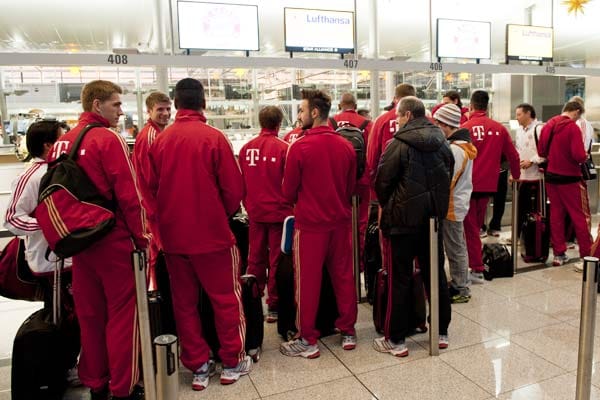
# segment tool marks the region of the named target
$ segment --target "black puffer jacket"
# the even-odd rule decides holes
[[[388,144],[379,164],[375,187],[378,199],[383,208],[380,223],[381,230],[385,235],[412,233],[428,228],[428,220],[432,215],[443,219],[447,213],[449,198],[449,191],[454,163],[452,152],[442,131],[424,117],[411,120],[396,132],[392,141]]]

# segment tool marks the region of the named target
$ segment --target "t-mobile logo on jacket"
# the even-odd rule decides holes
[[[483,141],[486,133],[485,132],[485,127],[481,125],[477,126],[474,126],[470,129],[472,129],[472,133],[477,139],[477,141]],[[490,136],[495,135],[494,134],[491,130],[487,132],[487,135]],[[495,133],[496,136],[499,136],[499,132],[497,130]]]
[[[260,153],[260,149],[253,148],[255,149],[247,149],[246,152],[246,161],[250,161],[249,162],[248,166],[257,166],[256,162],[261,160]],[[270,157],[270,161],[272,162],[276,162],[276,157]],[[263,161],[267,161],[268,157],[264,156],[263,155],[262,160]]]

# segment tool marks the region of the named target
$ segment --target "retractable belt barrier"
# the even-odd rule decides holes
[[[591,389],[591,380],[593,361],[596,307],[598,280],[598,267],[599,259],[595,257],[584,257],[581,306],[579,344],[576,392],[576,400],[586,400],[590,399]]]
[[[432,356],[439,356],[439,293],[438,240],[438,231],[439,227],[437,218],[430,218],[429,229],[430,241],[430,291],[429,296],[430,304],[430,325],[429,329],[430,341],[430,349],[429,354]]]
[[[154,340],[154,344],[156,352],[156,380],[157,400],[170,400],[178,398],[179,383],[178,368],[178,362],[179,358],[178,351],[178,340],[176,336],[168,334],[158,336]]]

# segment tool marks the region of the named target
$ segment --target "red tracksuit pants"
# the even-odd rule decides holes
[[[359,215],[359,234],[360,268],[361,272],[364,271],[364,259],[363,255],[366,236],[366,231],[368,224],[368,220],[370,201],[370,187],[367,185],[357,185],[356,192],[359,198]]]
[[[567,250],[564,225],[566,214],[570,217],[574,227],[576,237],[578,242],[580,257],[584,257],[591,254],[591,248],[592,238],[589,229],[591,222],[591,218],[588,200],[587,185],[583,181],[579,182],[566,184],[558,184],[546,183],[547,196],[550,201],[550,229],[551,241],[554,255],[563,255]]]
[[[198,308],[200,290],[201,286],[208,296],[214,309],[216,329],[221,347],[218,354],[226,367],[235,367],[245,356],[244,346],[245,340],[245,321],[241,296],[240,267],[240,260],[238,248],[234,246],[229,249],[206,254],[184,255],[166,253],[167,268],[169,272],[174,314],[181,346],[181,360],[184,366],[192,371],[199,369],[209,358],[209,347],[204,338]]]
[[[128,232],[117,226],[109,235],[88,249],[73,257],[73,295],[81,331],[81,353],[79,363],[79,375],[83,384],[93,390],[99,390],[110,382],[110,389],[114,396],[128,396],[139,379],[139,337],[136,302],[135,281],[131,260],[131,252],[135,249]]]
[[[484,224],[486,211],[489,200],[489,196],[475,197],[472,196],[470,200],[469,210],[463,222],[464,229],[468,253],[469,266],[473,272],[483,272],[484,268],[482,257],[482,244],[480,236],[480,230],[483,224]]]
[[[276,270],[281,253],[281,243],[283,223],[263,223],[250,221],[249,228],[249,243],[248,266],[247,273],[256,276],[261,293],[264,293],[264,289],[266,284],[268,293],[267,304],[270,310],[277,310]],[[268,270],[268,279],[267,276],[267,268]]]
[[[322,269],[324,265],[327,269],[331,279],[339,313],[339,318],[335,321],[335,325],[343,334],[354,335],[357,316],[357,305],[352,261],[351,240],[351,227],[347,225],[328,232],[317,232],[295,229],[293,245],[295,280],[295,293],[297,308],[296,324],[299,329],[300,336],[311,344],[316,344],[320,333],[315,326],[322,280]]]

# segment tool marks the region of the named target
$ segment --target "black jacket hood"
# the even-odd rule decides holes
[[[440,129],[429,121],[426,117],[420,117],[409,121],[409,122],[398,130],[394,136],[397,139],[422,152],[434,152],[439,150],[446,142],[446,138]]]
[[[451,135],[447,140],[450,142],[458,140],[465,141],[469,143],[471,143],[472,142],[471,135],[469,130],[465,128],[460,128]]]

